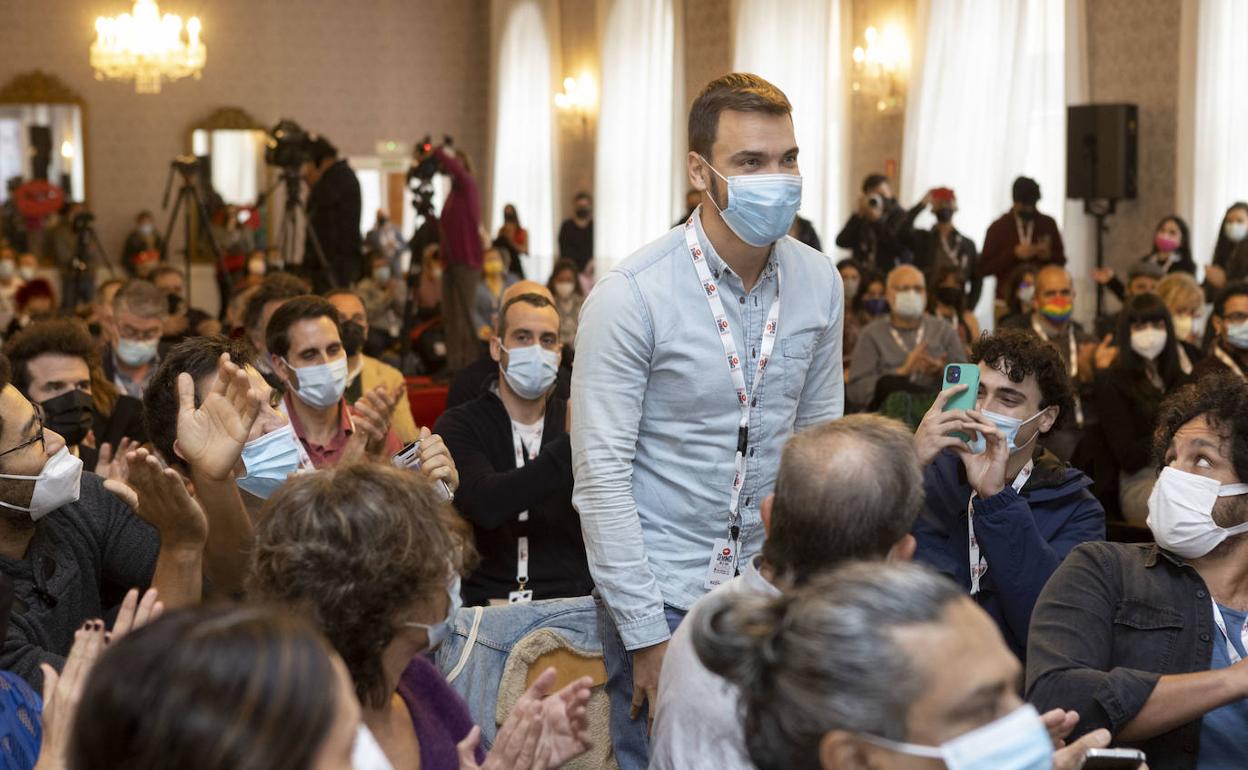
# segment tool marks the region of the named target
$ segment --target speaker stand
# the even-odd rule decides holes
[[[1084,199],[1084,212],[1092,216],[1096,222],[1096,267],[1099,269],[1104,267],[1104,235],[1108,230],[1107,219],[1116,212],[1116,199]],[[1103,316],[1104,286],[1098,282],[1097,286],[1096,309],[1096,318]]]

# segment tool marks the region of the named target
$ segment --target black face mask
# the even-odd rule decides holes
[[[947,223],[951,221],[954,213],[952,209],[948,208],[943,208],[936,210],[935,215],[938,222]]]
[[[364,327],[360,324],[353,321],[349,321],[342,324],[341,333],[341,339],[344,350],[348,357],[352,357],[360,353],[365,342],[366,332]]]
[[[92,427],[93,417],[93,401],[91,395],[82,390],[74,389],[56,397],[46,400],[40,404],[44,413],[44,425],[62,436],[68,446],[75,446],[82,442]]]
[[[1024,222],[1031,222],[1035,217],[1037,212],[1033,209],[1023,209],[1018,212],[1019,219]]]
[[[575,209],[575,214],[577,218],[584,219],[589,219],[591,214],[591,209],[587,207],[579,207]]]

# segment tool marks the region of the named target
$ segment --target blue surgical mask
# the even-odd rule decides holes
[[[909,755],[943,760],[947,770],[1051,770],[1053,766],[1053,745],[1047,730],[1034,706],[1026,704],[1005,716],[935,747],[894,741],[863,734],[863,739],[888,750]]]
[[[1226,331],[1227,341],[1236,348],[1242,350],[1248,350],[1248,321],[1232,324],[1227,324]]]
[[[454,577],[447,590],[449,601],[447,617],[442,621],[434,625],[411,622],[405,622],[400,625],[407,627],[425,629],[428,639],[428,646],[424,652],[431,652],[437,649],[450,635],[453,628],[456,615],[462,607],[461,590],[461,578],[458,572],[454,572]]]
[[[127,366],[136,367],[149,363],[155,358],[158,348],[159,340],[142,341],[120,338],[116,350],[117,357]]]
[[[984,417],[995,424],[998,429],[1004,434],[1007,444],[1007,448],[1010,453],[1015,453],[1034,440],[1039,434],[1035,434],[1020,447],[1016,442],[1017,434],[1024,425],[1044,414],[1045,410],[1042,410],[1026,420],[998,414],[985,410],[980,411]],[[987,450],[986,440],[982,433],[977,433],[975,438],[969,443],[972,454],[980,454]]]
[[[757,247],[770,245],[787,234],[800,207],[802,188],[802,176],[794,174],[750,174],[725,177],[716,170],[703,158],[708,168],[727,183],[728,205],[720,210],[712,195],[712,202],[717,208],[725,224],[745,243]]]
[[[873,316],[878,316],[884,314],[889,310],[886,298],[871,298],[863,300],[862,304],[867,313]]]
[[[236,479],[238,487],[261,499],[267,499],[284,484],[288,477],[299,469],[299,453],[295,443],[296,439],[292,426],[288,424],[245,444],[242,451],[242,458],[247,474]]]
[[[345,356],[325,364],[296,368],[286,362],[296,375],[298,388],[294,390],[296,396],[305,403],[315,408],[325,409],[337,403],[345,392],[348,368],[347,360]]]
[[[527,400],[535,400],[542,397],[554,383],[558,373],[559,355],[556,351],[547,350],[539,345],[503,349],[508,355],[508,360],[504,375],[509,386],[520,397]]]

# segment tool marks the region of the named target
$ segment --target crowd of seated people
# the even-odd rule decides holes
[[[608,272],[594,273],[591,198],[577,193],[552,272],[528,280],[530,236],[509,204],[496,239],[466,261],[459,239],[407,243],[382,211],[344,285],[286,266],[260,243],[249,243],[217,317],[193,307],[184,273],[159,259],[160,237],[145,212],[128,241],[127,276],[94,284],[87,300],[58,311],[56,288],[13,252],[0,249],[0,662],[0,758],[18,770],[86,770],[143,767],[321,770],[621,768],[739,768],[1082,767],[1092,749],[1141,749],[1152,768],[1242,768],[1248,725],[1248,502],[1248,205],[1231,206],[1202,284],[1184,220],[1167,214],[1145,256],[1093,274],[1113,309],[1084,328],[1058,224],[1038,210],[1039,184],[1020,176],[1009,208],[977,242],[955,226],[958,195],[938,187],[907,211],[884,175],[871,174],[831,256],[799,213],[801,186],[788,97],[759,76],[736,73],[713,80],[689,108],[689,207],[684,219]],[[473,343],[449,358],[441,331],[444,292],[469,293],[451,301]],[[415,375],[439,375],[448,397],[432,417],[411,408]],[[456,162],[457,201],[469,195],[470,169]]]

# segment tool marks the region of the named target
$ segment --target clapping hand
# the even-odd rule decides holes
[[[431,483],[440,480],[446,483],[452,492],[458,489],[459,483],[459,475],[449,450],[442,438],[425,427],[420,430],[420,471]]]
[[[384,453],[387,437],[389,433],[393,411],[403,392],[403,386],[399,385],[392,389],[384,386],[378,386],[363,394],[353,405],[355,411],[354,426],[365,442],[364,450],[371,455],[380,455]]]
[[[105,442],[99,448],[97,463],[94,472],[105,479],[114,479],[122,482],[126,482],[127,466],[123,457],[130,451],[139,447],[140,443],[125,436],[118,444],[116,454],[109,443]]]
[[[516,702],[499,732],[495,745],[480,770],[543,770],[561,766],[589,749],[590,743],[587,727],[587,706],[593,681],[587,677],[580,678],[553,695],[546,695],[556,679],[555,668],[547,668]],[[474,728],[459,745],[460,770],[479,770],[472,756],[479,740],[479,728]]]
[[[105,487],[123,500],[142,518],[156,528],[160,535],[162,549],[169,547],[189,546],[202,548],[208,537],[208,523],[202,507],[191,496],[181,477],[171,468],[162,468],[156,456],[141,448],[126,454],[129,480],[126,484],[112,479],[105,481]]]
[[[1113,365],[1117,358],[1118,354],[1118,347],[1112,344],[1113,338],[1112,334],[1106,335],[1096,347],[1094,353],[1094,365],[1097,370],[1106,369]]]
[[[199,408],[195,406],[195,384],[190,375],[182,372],[178,377],[179,408],[175,446],[181,457],[196,470],[217,481],[226,479],[238,461],[261,406],[261,394],[253,388],[246,372],[231,361],[227,352],[220,357],[217,376]]]

